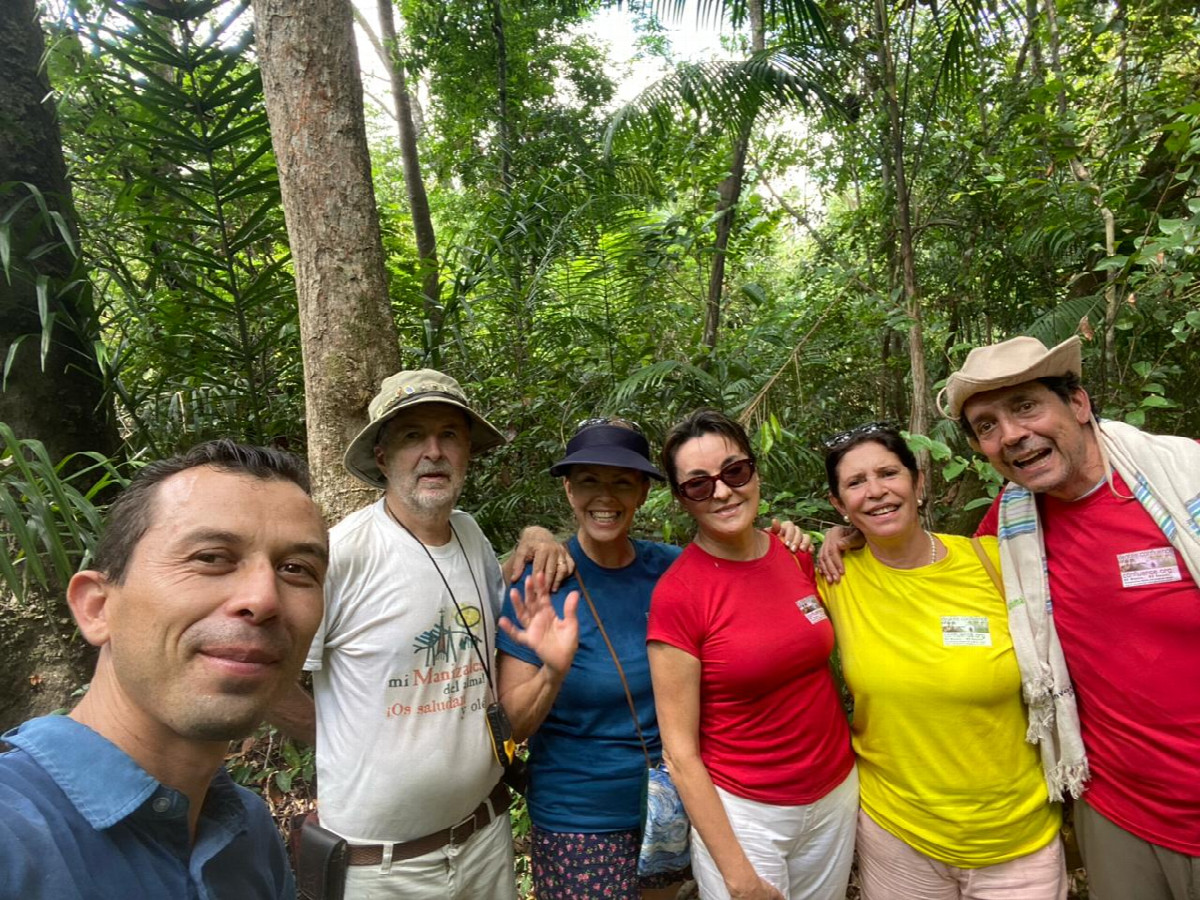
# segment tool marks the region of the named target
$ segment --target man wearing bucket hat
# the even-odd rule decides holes
[[[504,583],[492,548],[471,516],[454,508],[464,484],[470,458],[504,444],[501,433],[472,408],[456,380],[426,368],[388,377],[369,407],[369,424],[352,440],[344,464],[358,479],[385,491],[382,499],[348,516],[330,531],[331,557],[324,618],[304,666],[314,674],[312,699],[298,686],[274,711],[273,720],[292,735],[316,742],[320,826],[349,842],[345,897],[502,900],[515,897],[508,789],[499,778],[512,750],[507,721],[498,702],[494,675],[495,629]]]
[[[1200,570],[1200,444],[1187,438],[1149,434],[1121,422],[1097,422],[1081,383],[1081,354],[1078,336],[1050,349],[1032,337],[1019,337],[972,351],[938,398],[941,411],[961,424],[971,444],[1009,481],[977,532],[998,535],[1010,620],[1032,724],[1029,738],[1040,742],[1052,794],[1084,792],[1074,817],[1093,898],[1104,900],[1200,897]]]

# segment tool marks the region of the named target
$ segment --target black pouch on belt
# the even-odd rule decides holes
[[[349,854],[347,842],[338,835],[322,827],[315,821],[310,819],[304,823],[300,833],[297,872],[297,886],[301,900],[343,900]]]

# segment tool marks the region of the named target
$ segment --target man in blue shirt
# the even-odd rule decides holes
[[[83,637],[100,650],[91,687],[69,716],[37,718],[2,736],[14,749],[0,760],[0,899],[169,898],[295,898],[295,887],[282,844],[263,801],[232,782],[221,766],[231,740],[251,732],[280,688],[293,682],[322,614],[322,586],[327,563],[327,535],[299,460],[281,452],[215,441],[146,468],[114,504],[93,567],[73,576],[66,595]]]

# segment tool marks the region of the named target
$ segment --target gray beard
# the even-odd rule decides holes
[[[432,524],[443,525],[449,522],[452,513],[463,490],[463,485],[459,485],[448,495],[433,496],[421,492],[415,485],[410,489],[398,491],[390,497],[398,513],[416,517]]]

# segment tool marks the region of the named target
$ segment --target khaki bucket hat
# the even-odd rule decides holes
[[[1063,376],[1069,374],[1081,376],[1081,340],[1076,335],[1049,350],[1040,340],[1027,336],[1021,336],[996,344],[973,349],[960,369],[952,374],[937,398],[938,410],[946,417],[957,419],[966,401],[975,394],[1012,386],[1045,377]]]
[[[470,420],[471,455],[478,455],[506,443],[504,436],[469,405],[465,394],[455,379],[433,369],[405,370],[383,380],[379,393],[371,401],[368,408],[369,423],[351,442],[344,456],[344,465],[351,474],[376,488],[386,488],[386,481],[375,460],[374,449],[383,426],[402,411],[425,403],[440,403],[460,408]]]

